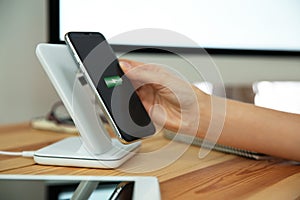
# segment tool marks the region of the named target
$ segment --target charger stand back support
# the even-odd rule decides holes
[[[43,148],[35,152],[34,159],[36,163],[47,165],[72,166],[81,167],[104,168],[116,168],[121,165],[127,160],[132,157],[139,148],[142,143],[138,142],[124,145],[118,139],[111,139],[104,126],[101,122],[100,118],[91,99],[87,84],[82,84],[81,75],[78,71],[77,65],[71,55],[66,45],[54,44],[39,44],[36,49],[36,53],[45,71],[72,118],[80,134],[80,137],[70,137]]]

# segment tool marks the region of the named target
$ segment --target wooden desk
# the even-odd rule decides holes
[[[179,159],[170,165],[154,172],[142,173],[128,173],[118,170],[110,170],[68,167],[44,166],[35,164],[31,158],[0,156],[0,174],[22,174],[89,175],[131,175],[135,176],[144,175],[154,176],[159,177],[162,199],[243,199],[247,198],[252,199],[300,199],[300,166],[287,161],[276,159],[269,161],[257,161],[218,152],[211,152],[203,159],[198,159],[199,147],[190,146],[187,150]],[[58,133],[34,130],[30,128],[29,124],[19,124],[17,125],[0,127],[0,150],[13,151],[35,150],[71,135],[71,134]],[[168,144],[169,140],[160,135],[157,136],[143,141],[141,151],[145,151],[154,147]],[[128,162],[134,162],[134,157]]]

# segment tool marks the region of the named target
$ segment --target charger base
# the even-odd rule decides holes
[[[81,137],[70,137],[57,142],[53,144],[43,148],[35,152],[34,157],[35,162],[39,164],[46,165],[69,166],[79,167],[100,168],[117,168],[133,156],[138,150],[142,142],[136,142],[131,144],[125,145],[121,143],[116,139],[112,139],[112,148],[105,152],[101,154],[96,155],[89,152],[85,149],[80,138]]]

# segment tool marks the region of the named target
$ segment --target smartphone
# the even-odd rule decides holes
[[[121,142],[128,143],[153,135],[156,131],[155,127],[129,79],[126,76],[120,67],[118,60],[113,50],[102,34],[97,32],[68,32],[65,36],[65,40],[71,52],[87,82],[95,93],[104,114],[112,128]]]

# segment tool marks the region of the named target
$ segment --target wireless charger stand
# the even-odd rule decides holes
[[[96,105],[92,103],[91,95],[90,95],[88,85],[82,82],[82,76],[78,72],[78,68],[69,51],[66,45],[50,44],[39,44],[36,49],[36,54],[53,85],[60,97],[73,120],[80,134],[80,137],[70,137],[43,148],[35,152],[34,157],[35,162],[39,164],[50,165],[101,168],[116,168],[121,165],[127,160],[132,157],[139,148],[141,144],[140,142],[124,145],[116,139],[111,139],[108,133],[100,119],[100,115],[96,111]]]

